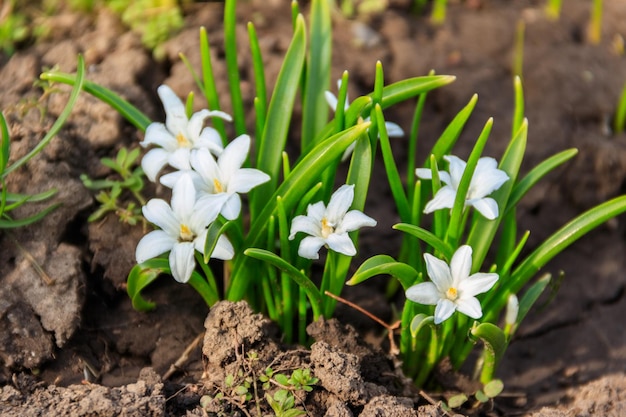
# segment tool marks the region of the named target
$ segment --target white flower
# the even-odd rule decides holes
[[[497,163],[495,159],[488,157],[483,157],[478,160],[465,200],[465,206],[472,206],[486,218],[492,220],[498,217],[499,213],[497,202],[492,198],[486,197],[499,188],[510,178],[505,172],[497,168]],[[430,213],[436,210],[453,207],[457,191],[467,163],[456,156],[450,155],[443,158],[449,162],[449,173],[445,171],[439,171],[440,180],[445,184],[426,205],[423,213]],[[432,179],[432,173],[430,169],[424,168],[417,168],[415,174],[421,179]]]
[[[169,251],[169,264],[173,277],[178,281],[184,283],[188,281],[195,267],[194,250],[203,252],[206,238],[207,226],[216,219],[220,209],[214,205],[201,205],[195,204],[195,196],[196,192],[190,177],[185,175],[181,177],[173,188],[171,208],[163,199],[151,199],[143,208],[144,217],[163,230],[156,230],[149,233],[140,240],[136,249],[136,261],[140,263]],[[211,257],[224,260],[231,259],[234,254],[234,249],[225,236],[220,236]]]
[[[250,136],[242,135],[232,141],[223,151],[216,161],[209,151],[205,149],[200,149],[191,154],[191,166],[194,170],[191,174],[198,193],[197,196],[199,205],[213,205],[218,204],[222,206],[221,213],[226,219],[232,220],[238,217],[241,210],[241,202],[240,193],[247,193],[253,188],[270,180],[270,176],[259,170],[250,168],[241,168],[247,157],[250,147]],[[178,171],[163,176],[160,181],[167,186],[171,186],[181,175],[185,175],[184,171]]]
[[[165,124],[157,122],[152,123],[147,127],[144,140],[140,142],[141,146],[157,145],[158,148],[150,149],[142,159],[142,167],[147,176],[151,181],[155,181],[157,174],[167,164],[180,169],[189,169],[189,162],[190,154],[193,149],[207,148],[218,156],[222,150],[222,143],[219,133],[212,127],[203,127],[204,119],[211,117],[218,117],[228,121],[232,120],[229,115],[221,111],[211,111],[204,109],[195,113],[188,120],[184,105],[168,85],[161,85],[158,89],[158,94],[163,104],[166,115],[166,120]]]
[[[302,240],[297,253],[302,257],[310,259],[319,259],[318,251],[324,245],[337,252],[350,256],[356,255],[356,249],[347,232],[353,231],[365,226],[373,227],[377,224],[375,220],[357,210],[348,211],[354,198],[354,185],[343,185],[333,194],[327,208],[322,201],[309,205],[307,209],[307,216],[301,215],[295,217],[292,222],[289,239],[293,240],[297,232],[303,232],[309,235]]]
[[[479,302],[475,296],[489,290],[499,278],[496,273],[476,273],[470,276],[472,261],[472,247],[464,245],[457,249],[452,258],[449,266],[443,261],[429,254],[424,254],[428,275],[433,282],[423,282],[412,286],[406,290],[406,297],[413,302],[428,305],[436,305],[434,316],[434,323],[438,324],[449,318],[456,310],[476,320],[482,316],[482,310]]]
[[[400,137],[404,136],[404,132],[402,128],[395,123],[391,122],[385,122],[385,126],[389,137]],[[338,99],[333,93],[329,91],[325,91],[325,97],[327,102],[332,109],[336,111],[338,103]],[[344,161],[352,154],[356,145],[356,142],[352,142],[349,146],[344,153],[341,160]],[[347,110],[350,104],[348,96],[346,96],[345,104],[344,105],[344,109]],[[338,90],[340,90],[342,83],[340,78],[337,82],[337,86]],[[370,119],[369,117],[363,120],[368,122]]]

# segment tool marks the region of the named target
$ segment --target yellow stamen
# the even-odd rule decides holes
[[[193,145],[191,143],[186,137],[183,133],[179,133],[175,136],[180,148],[181,147],[189,148]]]
[[[190,230],[188,226],[184,224],[180,224],[180,237],[181,241],[193,241],[194,237],[194,233]]]
[[[446,298],[447,298],[451,301],[455,301],[458,297],[458,292],[456,288],[452,287],[450,287],[446,292]]]
[[[220,193],[224,192],[223,186],[221,182],[217,179],[215,179],[213,180],[214,186],[214,193]]]
[[[334,229],[333,225],[329,223],[327,219],[324,216],[321,221],[321,234],[323,238],[327,238],[330,234],[334,233]]]

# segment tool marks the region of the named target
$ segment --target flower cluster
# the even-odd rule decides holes
[[[241,211],[240,193],[245,193],[271,178],[260,170],[242,167],[249,153],[251,137],[242,134],[223,149],[219,133],[212,127],[203,127],[204,119],[211,117],[219,117],[230,121],[230,116],[223,112],[202,110],[187,118],[183,103],[168,86],[162,84],[157,91],[164,105],[167,123],[153,123],[148,126],[142,146],[155,145],[159,147],[149,150],[142,160],[142,166],[148,178],[154,181],[166,164],[177,170],[160,177],[160,183],[172,189],[171,206],[163,199],[152,199],[142,209],[145,218],[160,228],[143,236],[136,249],[136,259],[139,264],[169,251],[169,264],[173,276],[177,281],[185,283],[189,280],[195,267],[195,251],[203,252],[208,226],[216,220],[219,213],[229,220],[237,218]],[[225,236],[220,236],[210,257],[225,260],[231,259],[234,255],[233,247]]]

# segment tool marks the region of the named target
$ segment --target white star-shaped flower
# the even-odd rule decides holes
[[[404,132],[402,128],[397,124],[392,122],[385,122],[385,126],[389,137],[400,137],[404,136]],[[336,111],[338,103],[338,99],[333,93],[329,91],[325,91],[325,97],[327,102],[332,109]],[[352,142],[349,146],[344,153],[341,160],[344,161],[352,154],[356,145],[356,142]],[[346,110],[348,109],[350,104],[348,96],[346,97],[344,108]],[[340,78],[337,82],[338,91],[341,87],[342,83]],[[368,122],[370,119],[369,117],[363,120]]]
[[[292,221],[289,239],[293,240],[297,232],[303,232],[309,235],[302,240],[299,246],[298,253],[301,257],[318,260],[320,248],[325,245],[333,251],[350,256],[356,255],[356,249],[347,232],[353,231],[365,226],[373,227],[377,224],[375,220],[357,210],[348,211],[354,198],[354,185],[343,185],[332,195],[327,208],[323,202],[308,205],[306,216],[302,215],[296,216]]]
[[[486,218],[492,220],[498,217],[499,211],[497,203],[494,199],[487,196],[502,186],[509,178],[505,172],[497,168],[497,163],[494,158],[483,157],[478,160],[476,168],[471,179],[464,206],[472,206]],[[445,184],[426,205],[423,213],[430,213],[436,210],[453,207],[459,185],[467,163],[456,156],[450,155],[443,158],[449,162],[449,173],[445,171],[439,171],[440,180]],[[432,179],[432,173],[430,169],[424,168],[417,168],[415,174],[421,179]]]
[[[191,174],[197,191],[198,205],[222,205],[221,213],[227,220],[232,220],[238,217],[241,210],[241,199],[239,194],[248,192],[253,188],[270,180],[270,176],[257,169],[241,167],[247,158],[250,147],[250,136],[242,135],[232,141],[223,151],[216,161],[213,155],[206,149],[199,149],[191,155],[190,164],[194,171],[178,171],[162,176],[160,182],[169,187],[182,175]]]
[[[190,169],[189,162],[191,151],[197,149],[206,148],[218,156],[222,150],[222,143],[219,133],[212,127],[203,127],[204,120],[210,117],[218,117],[228,121],[233,120],[229,115],[221,111],[211,111],[204,109],[195,113],[188,120],[184,104],[167,85],[161,85],[157,91],[163,104],[166,115],[165,124],[158,122],[151,123],[146,130],[144,139],[139,145],[146,147],[153,145],[157,146],[146,153],[142,160],[142,167],[147,176],[151,181],[155,181],[157,174],[167,164],[181,170]]]
[[[151,199],[142,209],[144,217],[161,229],[152,231],[143,237],[139,242],[136,249],[136,261],[140,263],[169,251],[169,264],[173,277],[178,281],[184,283],[188,281],[195,267],[194,251],[203,252],[206,238],[207,226],[216,219],[220,208],[214,205],[202,205],[196,204],[196,191],[189,176],[183,175],[173,188],[171,206],[161,199]],[[211,257],[224,260],[232,259],[234,252],[232,245],[225,236],[220,236]]]
[[[452,258],[449,266],[443,261],[429,254],[424,254],[428,276],[431,278],[432,282],[423,282],[412,286],[406,290],[406,297],[416,303],[428,305],[436,305],[434,316],[434,323],[438,324],[448,319],[456,310],[474,319],[482,318],[482,311],[479,301],[475,296],[491,289],[498,279],[498,274],[492,273],[476,273],[470,276],[472,261],[472,248],[466,244],[457,249]]]

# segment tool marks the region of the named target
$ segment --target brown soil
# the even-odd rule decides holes
[[[309,365],[320,382],[301,404],[312,416],[440,416],[441,409],[429,405],[399,373],[395,359],[385,353],[383,330],[345,307],[338,308],[338,320],[311,325],[308,332],[316,341],[309,350],[282,346],[273,325],[241,304],[220,303],[210,312],[192,289],[163,278],[145,294],[159,305],[152,313],[134,312],[123,288],[142,229],[121,224],[114,216],[90,225],[85,220],[95,207],[92,194],[79,182],[80,173],[99,178],[110,174],[98,161],[123,146],[136,146],[141,136],[111,109],[86,94],[81,97],[66,127],[42,154],[8,177],[7,187],[13,192],[33,193],[58,188],[55,200],[64,204],[38,224],[0,236],[0,415],[205,415],[212,412],[238,416],[238,403],[206,399],[222,391],[225,376],[243,369],[255,375],[269,364],[285,373]],[[526,23],[523,79],[530,130],[524,172],[546,157],[573,146],[581,152],[568,166],[551,175],[524,200],[519,210],[521,228],[531,230],[530,248],[583,210],[624,192],[626,165],[626,135],[611,135],[609,124],[626,77],[626,57],[615,52],[615,40],[626,37],[626,3],[620,0],[604,0],[603,40],[598,46],[586,43],[589,1],[569,0],[559,21],[548,21],[542,11],[543,0],[451,2],[446,24],[435,28],[423,17],[411,15],[405,1],[394,1],[388,11],[369,19],[349,21],[335,16],[334,79],[348,68],[352,98],[369,91],[373,84],[375,59],[382,61],[388,83],[435,71],[457,76],[456,83],[430,94],[420,135],[422,156],[459,109],[477,92],[480,100],[456,153],[465,157],[487,118],[494,117],[495,125],[485,154],[500,158],[510,133],[513,100],[511,66],[517,21]],[[507,388],[488,415],[528,415],[543,416],[624,415],[626,341],[620,318],[626,314],[624,295],[626,263],[623,218],[619,218],[591,233],[551,262],[545,270],[566,275],[554,298],[528,317],[498,371]],[[34,104],[42,92],[32,84],[44,67],[56,66],[73,73],[78,52],[85,54],[89,79],[115,90],[155,120],[163,118],[155,92],[158,85],[168,83],[181,97],[196,86],[177,54],[182,51],[198,67],[198,27],[207,26],[223,97],[228,95],[224,79],[220,4],[195,4],[188,10],[185,29],[166,44],[167,60],[158,63],[141,46],[138,36],[126,30],[114,16],[102,11],[93,20],[77,15],[55,16],[53,38],[19,51],[0,67],[0,105],[10,122],[13,161],[35,147],[67,101],[67,93],[56,93],[40,106],[48,111],[43,118]],[[282,2],[252,2],[239,5],[241,50],[245,50],[245,21],[256,23],[270,80],[275,78],[291,34],[290,11]],[[361,258],[374,253],[396,253],[400,242],[390,226],[397,222],[384,178],[375,178],[366,212],[380,221],[375,233],[364,234]],[[383,278],[346,290],[346,297],[391,322],[391,309],[382,296]],[[409,129],[412,104],[389,109],[386,117]],[[252,100],[249,57],[240,59],[246,103]],[[203,346],[191,350],[185,363],[168,370],[206,328]],[[25,254],[29,253],[54,282],[44,281]],[[30,215],[42,207],[27,204],[16,216]],[[259,356],[253,367],[246,357],[253,350]],[[404,141],[395,142],[399,156],[406,153]],[[247,412],[257,416],[254,404]]]

